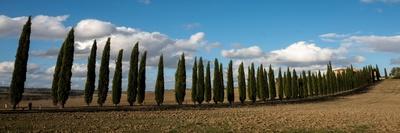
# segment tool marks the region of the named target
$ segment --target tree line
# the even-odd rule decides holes
[[[243,103],[247,100],[252,102],[261,101],[299,99],[311,97],[332,95],[370,84],[380,80],[380,75],[378,66],[369,65],[359,69],[355,69],[351,66],[340,70],[334,71],[330,61],[327,65],[326,72],[320,72],[304,71],[298,72],[294,69],[289,68],[284,72],[279,68],[276,77],[271,64],[266,69],[261,63],[257,68],[252,62],[247,68],[247,79],[243,62],[238,66],[237,86],[240,102]],[[224,81],[224,73],[223,64],[219,62],[216,57],[214,60],[213,78],[211,75],[210,61],[204,62],[202,57],[198,59],[195,57],[192,68],[192,78],[191,99],[194,104],[210,103],[212,99],[215,104],[224,102],[225,96],[229,104],[233,104],[235,100],[235,87],[233,73],[233,63],[230,59],[226,74],[226,85]],[[72,68],[74,55],[74,29],[72,28],[62,44],[56,62],[51,89],[52,100],[54,105],[58,105],[63,109],[68,98],[71,87]],[[26,76],[31,27],[31,16],[23,27],[20,39],[14,66],[14,70],[10,86],[9,94],[14,110],[22,98]],[[146,82],[146,61],[147,51],[139,54],[139,43],[137,42],[131,51],[129,73],[128,73],[127,100],[130,106],[136,104],[143,104],[145,98]],[[107,98],[109,90],[109,76],[110,52],[111,38],[108,38],[105,45],[102,53],[98,79],[97,93],[98,97],[97,102],[98,106],[103,106]],[[94,40],[88,59],[86,80],[84,88],[84,101],[88,106],[92,103],[95,90],[96,74],[96,60],[97,42]],[[186,81],[186,68],[185,55],[183,52],[178,60],[175,75],[175,84],[174,89],[176,102],[180,105],[184,102],[187,88]],[[121,48],[118,53],[114,75],[112,82],[112,102],[116,106],[120,103],[122,90],[122,65],[123,51]],[[158,70],[155,87],[155,100],[158,105],[162,105],[164,100],[164,70],[163,55],[160,55]],[[386,68],[385,70],[385,77],[387,77]],[[206,67],[204,73],[204,63]]]

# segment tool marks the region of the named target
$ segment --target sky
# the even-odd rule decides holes
[[[111,37],[111,47],[110,78],[113,77],[116,55],[120,49],[124,49],[123,66],[123,89],[126,90],[130,54],[134,44],[139,41],[141,54],[145,49],[148,53],[146,81],[148,91],[154,90],[155,77],[157,73],[157,66],[159,55],[164,54],[166,89],[172,89],[174,82],[174,75],[178,57],[182,52],[186,54],[188,88],[191,86],[190,71],[195,57],[201,57],[206,61],[212,61],[217,58],[224,63],[225,71],[229,60],[233,61],[235,72],[242,61],[247,66],[253,63],[267,66],[271,64],[274,69],[290,67],[298,70],[325,70],[327,62],[332,61],[334,68],[342,68],[352,65],[359,67],[370,64],[379,66],[383,74],[383,68],[392,69],[400,64],[400,0],[267,0],[238,0],[234,1],[228,0],[120,0],[116,1],[92,0],[83,1],[51,0],[30,1],[12,0],[0,0],[0,86],[9,86],[19,37],[23,25],[26,21],[28,16],[32,16],[32,26],[31,43],[26,86],[36,88],[41,87],[50,88],[55,64],[59,48],[71,27],[75,29],[75,49],[72,84],[72,89],[83,89],[86,78],[86,67],[88,55],[95,38],[98,44],[96,74],[99,67],[101,54],[107,38]]]

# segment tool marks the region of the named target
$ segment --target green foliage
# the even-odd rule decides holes
[[[158,67],[158,71],[156,83],[155,88],[155,100],[157,104],[157,105],[161,105],[163,103],[164,99],[164,89],[165,91],[164,82],[164,70],[163,55],[161,55],[159,61]]]
[[[263,65],[261,64],[259,68],[257,70],[257,94],[259,99],[263,101],[266,101],[266,95],[267,93],[265,89],[266,88],[265,85],[264,78]]]
[[[98,99],[97,103],[101,106],[103,105],[106,100],[108,91],[109,83],[109,68],[110,50],[110,38],[108,38],[102,54],[102,56],[100,68],[99,72],[98,89]]]
[[[248,96],[249,98],[252,102],[253,103],[257,102],[256,101],[257,92],[256,83],[255,72],[254,68],[254,64],[252,62],[251,66],[248,71],[249,71],[248,78]]]
[[[234,85],[233,76],[232,59],[229,63],[227,75],[227,98],[229,103],[232,104],[233,104],[234,100]]]
[[[244,67],[243,62],[242,62],[239,67],[238,72],[238,83],[240,102],[243,104],[246,99],[246,85]]]
[[[282,100],[284,96],[284,83],[283,85],[284,80],[282,76],[281,69],[280,67],[279,69],[277,83],[278,81],[278,96],[280,100]]]
[[[285,82],[285,91],[286,89],[285,94],[286,98],[288,99],[292,98],[292,78],[291,73],[289,67],[287,69],[286,75],[287,74]]]
[[[214,62],[214,72],[213,87],[213,101],[217,104],[219,101],[220,86],[221,88],[220,84],[220,80],[221,82],[220,78],[219,69],[220,71],[219,66],[219,64],[218,59],[215,59]]]
[[[298,92],[299,88],[298,77],[295,69],[293,69],[293,78],[291,84],[292,82],[292,91],[293,89],[292,93],[292,97],[294,98],[298,98],[299,96],[299,90]]]
[[[205,100],[208,104],[211,100],[212,93],[211,90],[211,79],[210,72],[211,74],[210,69],[210,63],[208,60],[206,69],[205,84],[205,92],[204,90],[205,96]]]
[[[203,61],[202,57],[200,57],[198,67],[198,72],[197,85],[196,89],[197,89],[196,93],[197,97],[196,99],[198,103],[198,104],[202,104],[202,103],[204,100],[204,91],[205,87],[204,82],[204,68]]]
[[[143,104],[144,98],[145,100],[145,96],[146,80],[145,82],[146,78],[146,61],[147,51],[145,51],[142,56],[140,62],[140,64],[138,76],[138,93],[137,100],[139,104]]]
[[[30,15],[27,21],[23,27],[22,32],[19,39],[19,42],[16,54],[16,58],[14,64],[14,68],[10,85],[9,93],[10,101],[13,107],[13,109],[16,109],[16,107],[19,103],[21,101],[25,86],[27,68],[27,64],[29,56],[30,39],[31,29],[31,18]]]
[[[186,91],[186,73],[185,60],[185,56],[183,52],[181,56],[181,57],[178,62],[177,70],[175,74],[175,96],[176,102],[180,105],[182,105],[183,102],[185,97]]]
[[[96,58],[97,44],[96,40],[94,40],[88,60],[87,71],[87,77],[86,81],[84,94],[85,102],[88,106],[92,102],[94,90],[95,90],[95,82],[96,74],[95,70],[96,66]]]
[[[223,71],[223,67],[222,63],[220,63],[219,72],[220,82],[219,80],[220,85],[219,96],[218,101],[222,103],[224,102],[224,97],[225,93],[224,95],[225,91],[224,82]]]
[[[195,57],[193,66],[192,71],[192,83],[191,94],[192,102],[195,104],[197,100],[197,77],[198,79],[197,74],[197,57]]]
[[[57,100],[63,109],[64,105],[68,99],[71,88],[72,67],[73,63],[74,51],[74,29],[71,29],[66,39],[65,40],[63,45],[65,45],[63,50],[64,54],[62,59],[62,63],[59,75],[57,95]]]
[[[59,54],[58,55],[56,64],[53,76],[52,86],[51,89],[52,99],[53,105],[57,105],[58,101],[58,88],[59,74],[61,69],[62,61],[64,54],[64,43],[63,43],[59,51]]]
[[[139,49],[139,43],[137,42],[133,48],[131,53],[130,60],[130,66],[128,76],[128,81],[127,96],[127,100],[131,107],[136,101],[137,92],[138,80],[138,73]]]
[[[272,69],[272,67],[270,64],[269,68],[268,77],[269,81],[269,85],[270,93],[271,100],[274,100],[276,96],[276,86],[274,72]]]
[[[121,49],[118,54],[117,60],[116,62],[116,66],[112,83],[113,83],[112,88],[112,100],[114,105],[118,105],[120,103],[122,87],[122,62],[123,50]]]
[[[385,67],[384,69],[385,79],[389,78],[388,77],[387,71]]]

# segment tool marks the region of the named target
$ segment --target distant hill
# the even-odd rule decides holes
[[[47,88],[25,88],[24,92],[23,96],[24,94],[23,100],[32,100],[43,99],[47,99],[51,98],[51,89]],[[1,86],[0,89],[0,100],[2,100],[7,99],[8,95],[8,88],[10,87]],[[70,96],[79,96],[84,94],[84,91],[82,90],[72,90],[71,89]]]

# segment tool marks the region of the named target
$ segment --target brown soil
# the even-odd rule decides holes
[[[367,92],[354,95],[340,96],[330,100],[306,102],[295,104],[274,104],[258,106],[236,106],[232,108],[227,107],[223,108],[209,108],[193,107],[189,109],[176,109],[149,111],[123,111],[89,112],[27,113],[5,114],[0,114],[0,132],[13,131],[19,132],[34,131],[42,131],[81,132],[147,132],[250,132],[360,132],[400,132],[400,80],[386,80],[373,87]],[[72,98],[67,105],[71,107],[84,105],[81,98]],[[43,100],[41,101],[34,101],[34,105],[40,103],[44,106],[51,105],[50,100]],[[173,97],[173,93],[167,93],[167,104],[174,102]],[[149,94],[148,102],[154,101]],[[185,100],[190,101],[190,92],[189,95]]]

